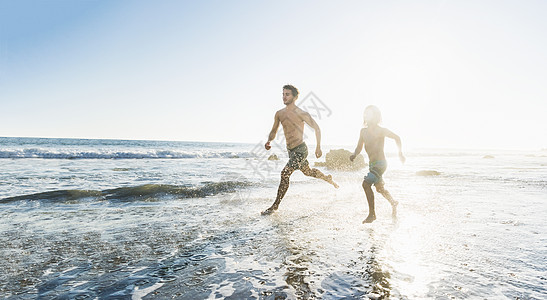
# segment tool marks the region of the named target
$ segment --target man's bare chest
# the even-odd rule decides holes
[[[284,128],[285,127],[303,127],[304,123],[304,121],[295,113],[287,113],[280,116],[280,121]]]

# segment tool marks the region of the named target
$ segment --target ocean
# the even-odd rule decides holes
[[[388,154],[388,169],[384,177],[386,187],[399,203],[398,216],[392,219],[390,204],[376,193],[376,222],[362,225],[369,209],[360,183],[367,170],[339,171],[318,167],[340,185],[340,189],[296,171],[291,178],[291,185],[277,212],[269,216],[259,214],[274,202],[280,174],[288,155],[281,146],[266,152],[261,144],[22,138],[0,138],[0,298],[15,299],[225,299],[547,299],[547,151],[448,150],[422,149],[406,151],[406,164],[399,163],[396,155]],[[324,155],[333,148],[353,150],[354,146],[323,146]],[[325,158],[316,159],[310,150],[309,163],[323,162]],[[276,154],[280,160],[268,160],[269,154]]]

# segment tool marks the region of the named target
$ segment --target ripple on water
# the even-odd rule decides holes
[[[195,254],[197,255],[193,255],[188,258],[192,261],[201,261],[207,258],[207,255],[203,254]]]

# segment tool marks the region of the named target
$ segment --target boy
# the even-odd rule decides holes
[[[358,144],[354,153],[350,157],[351,162],[360,153],[364,144],[365,150],[369,158],[369,173],[365,177],[362,185],[365,192],[369,208],[369,214],[363,223],[372,223],[376,218],[375,212],[374,195],[371,186],[375,185],[377,191],[385,198],[389,201],[392,206],[392,216],[396,218],[396,211],[398,202],[394,200],[389,192],[384,189],[384,183],[382,176],[387,167],[387,163],[384,152],[384,143],[385,137],[394,139],[399,150],[399,158],[403,164],[406,160],[403,155],[401,141],[400,137],[386,128],[383,128],[378,125],[382,119],[380,110],[375,106],[371,105],[365,108],[364,117],[364,128],[361,129]]]

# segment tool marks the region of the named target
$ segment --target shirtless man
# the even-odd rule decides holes
[[[399,158],[403,164],[406,160],[402,152],[402,146],[400,137],[388,129],[378,126],[382,119],[380,110],[376,106],[370,105],[365,109],[364,116],[364,121],[365,127],[361,129],[358,144],[354,153],[350,157],[351,162],[359,154],[364,146],[369,158],[369,172],[365,177],[362,186],[365,192],[369,208],[369,214],[363,223],[370,223],[376,220],[374,198],[374,194],[371,187],[375,185],[377,191],[389,201],[392,207],[392,216],[396,218],[398,202],[394,200],[390,193],[384,187],[384,182],[382,176],[387,168],[387,163],[384,152],[384,143],[385,137],[394,139],[399,151]]]
[[[325,180],[338,189],[338,185],[332,180],[332,175],[326,175],[317,169],[310,169],[308,159],[307,161],[308,149],[303,139],[304,124],[307,124],[314,129],[317,143],[315,154],[317,158],[322,157],[322,152],[320,147],[321,137],[320,128],[311,115],[296,106],[295,102],[298,97],[298,91],[293,85],[285,85],[283,88],[283,101],[286,107],[276,112],[274,120],[274,124],[265,145],[266,151],[271,148],[270,143],[275,137],[281,122],[285,136],[287,147],[289,154],[289,160],[281,173],[281,179],[276,199],[270,208],[262,212],[264,216],[272,213],[277,209],[289,186],[289,179],[292,173],[296,170],[301,170],[305,175]]]

